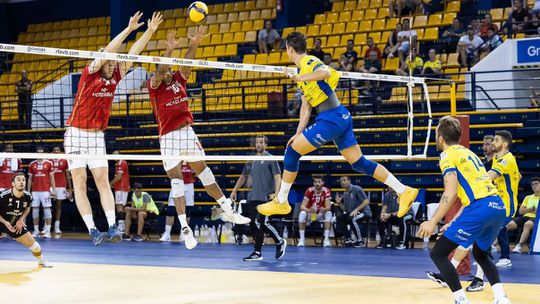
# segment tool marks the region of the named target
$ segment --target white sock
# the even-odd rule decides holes
[[[178,215],[178,218],[180,222],[181,228],[188,227],[186,216],[186,214],[182,214]]]
[[[452,258],[451,262],[455,269],[456,268],[457,268],[460,263],[460,261],[458,261]]]
[[[385,182],[383,183],[395,190],[397,194],[402,194],[406,189],[405,185],[403,185],[400,181],[396,179],[394,175],[390,174],[389,174]]]
[[[299,233],[300,235],[300,239],[303,240],[304,240],[305,236],[305,230],[300,230]]]
[[[461,289],[453,293],[454,297],[456,301],[456,303],[461,304],[469,304],[469,302],[463,289]]]
[[[39,225],[34,225],[34,232],[39,232]]]
[[[60,226],[60,222],[58,219],[55,223],[55,229],[57,229],[58,227],[58,230]]]
[[[170,236],[171,231],[172,227],[172,225],[167,225],[165,226],[165,230],[164,234],[168,236]]]
[[[283,204],[287,202],[289,193],[292,186],[292,183],[288,183],[283,181],[282,180],[280,190],[277,197],[279,203]]]
[[[477,271],[475,276],[480,279],[483,280],[484,276],[484,272],[482,268],[481,269],[480,265],[477,265]]]
[[[33,242],[35,243],[31,246],[29,248],[37,259],[38,259],[39,262],[43,262],[43,257],[41,253],[41,249],[40,245],[37,242]],[[40,255],[35,255],[38,254]]]
[[[492,289],[494,296],[495,299],[502,298],[502,297],[506,297],[506,295],[503,289],[502,283],[497,283],[492,286]]]
[[[92,214],[87,214],[89,215],[84,215],[82,216],[83,220],[84,221],[86,225],[88,230],[90,231],[92,229],[96,228],[94,223]]]
[[[106,219],[107,217],[108,226],[110,227],[116,223],[116,221],[115,210],[108,210],[110,211],[105,211]]]
[[[330,234],[330,230],[324,230],[324,238],[327,239],[328,239]]]
[[[220,205],[222,209],[225,213],[229,213],[232,212],[232,207],[229,203],[225,202],[227,201],[225,196],[223,196],[217,200],[218,204]]]
[[[49,225],[45,224],[44,227],[45,234],[46,233],[50,233],[51,229],[51,225]]]

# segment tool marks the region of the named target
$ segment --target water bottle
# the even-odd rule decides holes
[[[423,250],[429,250],[429,237],[427,237],[423,239]]]
[[[283,231],[283,237],[284,239],[288,239],[288,230],[286,226]]]
[[[194,235],[195,239],[200,242],[201,238],[200,237],[200,229],[198,225],[195,226]]]

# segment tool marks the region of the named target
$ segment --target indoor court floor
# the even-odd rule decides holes
[[[0,243],[0,303],[244,303],[399,303],[404,304],[415,303],[446,304],[453,303],[450,291],[426,279],[425,270],[435,270],[426,250],[387,250],[346,248],[288,247],[286,256],[280,262],[274,259],[275,247],[270,245],[263,248],[264,261],[244,263],[241,259],[252,251],[252,246],[201,244],[193,251],[188,251],[181,243],[126,242],[95,247],[88,240],[40,240],[44,256],[55,267],[50,269],[37,268],[30,251],[12,240],[2,239]],[[540,256],[512,254],[513,268],[501,271],[505,289],[513,303],[540,303]],[[488,286],[483,292],[468,294],[471,303],[492,303],[492,291]],[[467,277],[463,277],[463,284],[467,284]]]

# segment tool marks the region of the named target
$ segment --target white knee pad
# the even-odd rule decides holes
[[[324,222],[332,222],[332,212],[330,211],[326,211],[324,214]]]
[[[171,180],[171,196],[174,198],[176,198],[184,196],[184,184],[183,180],[175,178]]]
[[[39,244],[40,243],[34,242],[33,245],[32,245],[28,248],[33,252],[40,252],[41,250],[41,248]]]
[[[216,183],[215,177],[209,167],[206,167],[198,176],[203,186],[208,186],[213,184]]]
[[[300,211],[298,221],[301,223],[305,223],[307,219],[307,212],[305,211]]]
[[[35,218],[39,218],[39,208],[32,208],[32,216],[35,220]]]
[[[53,217],[52,216],[51,208],[44,208],[44,217],[45,219],[49,219]]]

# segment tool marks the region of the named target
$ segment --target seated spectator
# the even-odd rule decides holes
[[[489,34],[487,31],[491,29],[495,34],[498,30],[498,26],[492,22],[492,17],[490,13],[486,14],[483,21],[480,26],[480,37],[485,40],[489,38]]]
[[[380,59],[379,59],[376,51],[371,51],[368,58],[364,61],[364,66],[359,70],[363,73],[378,73],[380,72],[382,67]],[[365,95],[369,94],[369,89],[371,88],[371,82],[373,81],[366,80],[365,82],[366,90],[368,90],[364,92]]]
[[[388,58],[392,58],[398,55],[398,48],[400,44],[398,40],[398,33],[403,30],[402,29],[402,24],[400,23],[396,23],[396,28],[389,37],[386,45],[384,51],[384,56]]]
[[[526,35],[526,37],[536,37],[540,36],[540,12],[536,12],[531,16],[531,20],[527,22],[524,28],[524,31]]]
[[[420,75],[422,72],[423,67],[424,63],[422,59],[418,56],[416,54],[416,49],[412,48],[409,53],[409,55],[406,60],[396,72],[396,75],[403,76],[416,75]]]
[[[398,197],[397,193],[393,189],[389,188],[389,189],[384,195],[381,212],[377,225],[379,234],[382,242],[377,245],[377,248],[383,248],[382,240],[384,240],[386,235],[391,232],[392,225],[399,225],[399,242],[395,248],[399,250],[406,249],[406,238],[407,234],[406,229],[406,224],[413,220],[413,215],[412,207],[409,211],[404,217],[400,218],[397,217],[397,213],[399,208]]]
[[[314,48],[307,53],[318,58],[322,61],[324,60],[324,57],[325,53],[322,48],[322,41],[320,38],[316,38],[314,42]]]
[[[352,63],[347,58],[345,54],[343,54],[340,56],[339,65],[337,69],[337,70],[342,71],[347,71],[349,72],[354,71],[354,67]]]
[[[130,207],[125,207],[126,217],[125,221],[126,223],[125,233],[123,236],[123,240],[129,241],[131,240],[139,242],[143,240],[142,235],[144,224],[146,219],[150,219],[155,217],[159,215],[159,211],[154,201],[150,195],[146,192],[142,192],[142,185],[139,183],[135,183],[133,186],[133,191],[132,198],[130,202]],[[137,219],[137,234],[132,237],[130,233],[132,219]]]
[[[398,48],[398,53],[400,60],[400,64],[404,64],[406,54],[408,54],[410,49],[417,46],[417,33],[415,30],[411,30],[410,25],[410,19],[405,19],[402,21],[403,25],[403,30],[398,33],[398,40],[400,44]]]
[[[491,29],[489,29],[488,32],[487,42],[486,42],[488,45],[488,51],[490,52],[494,50],[503,43],[502,38]]]
[[[458,43],[457,51],[459,54],[459,60],[462,67],[467,67],[469,63],[471,67],[478,62],[480,58],[480,50],[477,49],[482,45],[482,50],[487,50],[488,45],[482,43],[484,42],[479,36],[475,35],[472,26],[467,26],[467,35],[461,37]]]
[[[524,8],[523,4],[520,0],[516,0],[515,2],[514,0],[514,9],[511,13],[510,15],[510,19],[512,22],[512,29],[514,33],[519,32],[523,32],[525,28],[526,24],[527,21],[531,20],[531,15],[528,10]]]
[[[435,49],[430,49],[428,54],[429,58],[429,60],[424,63],[423,67],[422,74],[433,77],[434,76],[436,77],[440,75],[442,71],[442,66],[440,60],[436,59],[437,54]]]
[[[532,107],[540,107],[540,99],[538,95],[537,91],[534,87],[530,87],[531,94],[530,97],[530,103]]]
[[[369,205],[369,200],[361,187],[356,185],[352,185],[349,176],[342,176],[340,179],[340,184],[345,190],[342,195],[336,194],[335,201],[337,222],[339,229],[345,233],[345,246],[358,248],[366,246],[362,236],[360,228],[360,224],[368,222],[372,215]],[[356,238],[354,242],[351,237],[351,233],[347,226],[350,226],[354,233]]]
[[[417,10],[418,9],[422,7],[422,0],[389,0],[388,3],[388,8],[389,14],[391,18],[395,18],[395,17],[399,18],[403,15],[405,15],[416,12]]]
[[[367,40],[367,45],[368,47],[365,53],[364,58],[365,59],[367,59],[372,51],[376,52],[378,60],[380,61],[382,58],[380,49],[374,44],[374,41],[372,37],[368,37]]]
[[[348,40],[347,43],[347,49],[345,53],[343,54],[349,65],[350,63],[351,67],[350,69],[346,69],[346,71],[354,71],[354,67],[356,66],[358,58],[358,54],[354,49],[354,41],[352,40]]]
[[[458,43],[460,39],[464,34],[465,36],[465,31],[461,25],[461,24],[458,18],[455,18],[450,28],[447,29],[442,35],[442,42],[446,44],[446,51],[449,52],[455,52]]]
[[[315,220],[319,222],[324,222],[324,236],[323,247],[331,247],[331,243],[329,237],[332,224],[331,199],[331,190],[324,186],[324,180],[322,176],[313,176],[313,186],[307,189],[305,192],[303,200],[301,204],[301,210],[299,214],[299,229],[300,239],[297,246],[300,247],[305,247],[305,231],[307,223],[311,222],[312,216],[315,216]]]
[[[329,53],[325,53],[324,56],[323,63],[328,66],[336,70],[339,70],[340,64],[336,62],[333,62],[332,55]]]
[[[480,20],[478,19],[472,19],[469,24],[473,29],[475,35],[480,36],[481,26]]]
[[[265,23],[265,28],[259,31],[258,38],[259,53],[267,53],[274,49],[277,43],[280,39],[280,35],[276,30],[272,28],[272,22],[268,19]]]
[[[512,251],[515,253],[522,253],[522,248],[526,243],[529,238],[530,234],[533,230],[540,198],[540,177],[533,177],[530,182],[533,193],[532,195],[526,196],[521,205],[518,212],[521,216],[514,218],[507,226],[507,231],[516,230],[521,227],[523,227],[522,233],[518,243]]]
[[[301,107],[302,100],[301,99],[302,94],[300,88],[297,88],[294,94],[294,98],[292,100],[288,100],[287,107],[287,113],[289,117],[297,117],[300,109]]]

